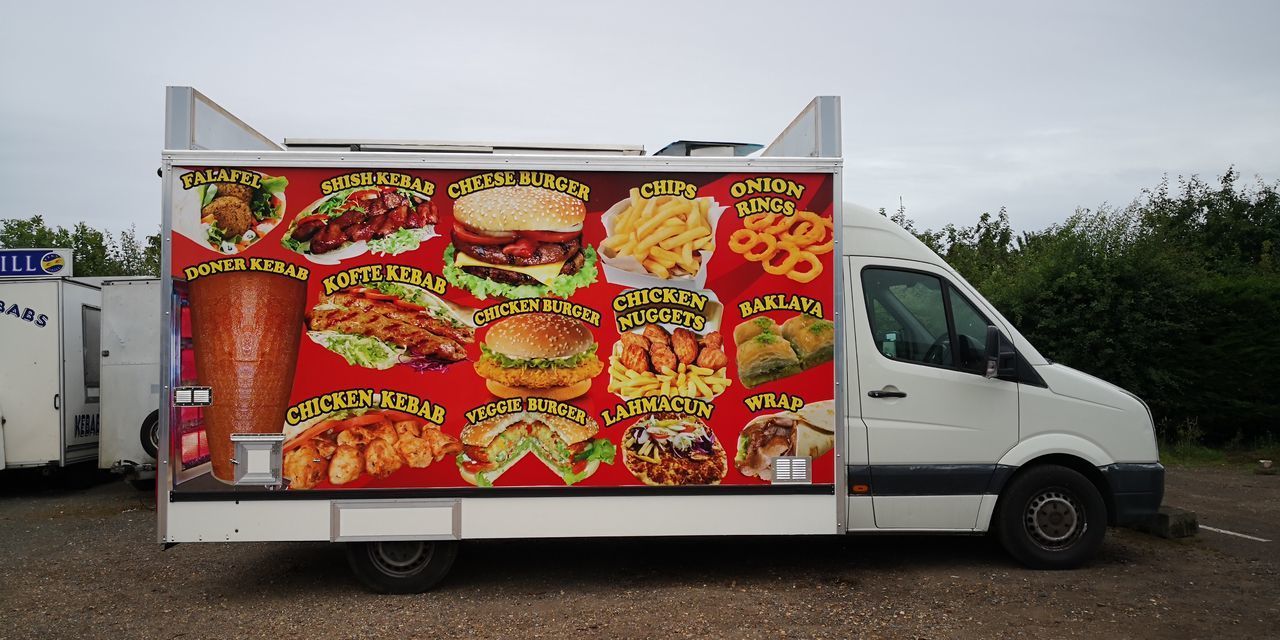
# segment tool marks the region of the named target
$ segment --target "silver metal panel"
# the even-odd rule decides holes
[[[727,158],[656,156],[633,157],[629,156],[501,155],[337,152],[286,152],[202,151],[166,150],[161,156],[170,163],[182,166],[209,166],[230,165],[248,167],[328,167],[428,169],[607,171],[661,172],[666,171],[695,172],[727,172],[768,171],[806,173],[830,173],[841,165],[840,158],[766,158],[744,157]]]
[[[843,188],[842,169],[837,168],[833,177],[833,211],[834,243],[832,263],[834,267],[833,282],[833,322],[835,326],[834,375],[835,437],[835,497],[836,533],[845,533],[848,519],[847,437],[845,394],[858,390],[857,385],[846,384],[849,373],[847,366],[844,323],[853,321],[852,317],[842,317],[848,292],[846,281],[848,276],[843,258],[844,234]]]
[[[344,139],[284,138],[284,146],[292,151],[323,150],[357,150],[363,152],[390,151],[403,152],[506,154],[524,154],[537,153],[641,156],[645,154],[643,145],[514,142],[406,140],[376,139]]]
[[[162,159],[161,180],[162,199],[161,260],[161,286],[160,309],[161,315],[160,396],[162,400],[159,413],[159,443],[156,478],[157,486],[157,542],[163,543],[167,541],[169,504],[174,482],[174,470],[170,465],[174,455],[174,443],[171,432],[171,425],[174,409],[169,401],[173,389],[177,383],[176,349],[179,329],[177,316],[173,307],[172,250],[172,194],[171,181],[172,163],[167,159]],[[174,115],[167,112],[166,127],[166,141],[168,141],[169,120]]]
[[[766,157],[841,157],[840,96],[819,96],[812,100],[761,154]]]
[[[191,87],[172,87],[166,87],[165,149],[209,149],[280,150],[281,147],[205,96]]]
[[[282,485],[282,450],[285,434],[265,434],[237,433],[230,436],[233,448],[232,462],[235,466],[233,477],[233,484],[239,486],[261,486],[276,487]]]
[[[373,499],[371,500],[336,500],[330,503],[330,541],[337,542],[389,541],[398,540],[460,540],[462,533],[461,499]],[[429,510],[442,509],[451,509],[451,532],[447,534],[431,534],[409,535],[399,534],[352,536],[343,535],[341,529],[342,511],[347,510],[379,510],[382,509],[412,510],[417,509]]]

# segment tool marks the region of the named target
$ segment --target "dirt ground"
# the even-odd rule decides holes
[[[1022,637],[1175,638],[1276,637],[1280,632],[1280,562],[1275,545],[1207,531],[1188,541],[1168,541],[1125,530],[1112,530],[1096,562],[1073,572],[1031,572],[1014,565],[992,541],[981,537],[871,537],[790,539],[479,542],[465,544],[451,575],[436,591],[416,596],[379,596],[365,592],[348,571],[342,549],[330,544],[183,544],[164,551],[154,540],[154,501],[117,480],[78,490],[48,488],[31,476],[0,476],[0,638],[69,637],[156,638],[289,637],[293,638],[444,637],[511,638],[941,638]],[[1239,470],[1174,470],[1169,473],[1166,503],[1197,511],[1204,525],[1270,539],[1280,538],[1280,476],[1255,476]]]

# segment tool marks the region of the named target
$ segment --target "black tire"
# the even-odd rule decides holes
[[[143,450],[154,459],[158,459],[159,435],[159,414],[157,410],[150,413],[144,420],[141,425],[140,432],[140,440]]]
[[[392,542],[358,542],[346,543],[347,559],[353,571],[363,584],[373,591],[388,594],[413,594],[425,592],[440,582],[447,574],[455,560],[458,548],[458,541],[396,541]]]
[[[1032,467],[1017,475],[1002,494],[996,525],[996,532],[1003,547],[1018,561],[1029,568],[1054,570],[1075,568],[1090,560],[1100,547],[1106,531],[1107,513],[1104,501],[1098,490],[1085,476],[1069,468],[1053,465]]]

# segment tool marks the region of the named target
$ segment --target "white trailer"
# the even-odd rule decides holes
[[[160,366],[161,321],[159,313],[161,291],[160,280],[156,278],[121,278],[102,282],[101,347],[102,368],[101,421],[98,461],[99,468],[126,475],[129,480],[144,480],[154,477],[158,438],[160,395]]]
[[[99,328],[102,291],[91,280],[64,277],[0,279],[0,404],[0,443],[3,447],[0,468],[59,467],[94,460],[98,451],[100,386]]]

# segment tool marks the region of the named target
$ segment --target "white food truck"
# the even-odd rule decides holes
[[[1109,525],[1140,521],[1157,511],[1164,490],[1151,413],[1143,401],[1117,386],[1048,360],[941,257],[883,216],[843,202],[839,98],[817,97],[762,153],[737,155],[750,147],[683,143],[679,155],[563,151],[453,153],[428,145],[330,145],[328,150],[281,149],[188,88],[169,88],[164,164],[162,398],[157,512],[159,542],[326,540],[345,543],[354,572],[370,587],[383,592],[420,592],[442,579],[465,539],[634,536],[827,535],[897,532],[995,534],[1014,557],[1032,568],[1069,568],[1093,557]]]
[[[95,281],[56,274],[70,273],[70,250],[37,249],[33,250],[3,250],[0,257],[8,268],[18,253],[34,254],[36,262],[61,265],[54,274],[0,277],[0,452],[0,469],[43,467],[54,471],[78,462],[91,462],[97,455],[99,424],[100,364],[97,345],[101,295]]]
[[[161,321],[159,314],[161,287],[158,278],[112,278],[101,282],[101,412],[98,459],[99,468],[123,475],[132,482],[154,478],[159,439]]]

